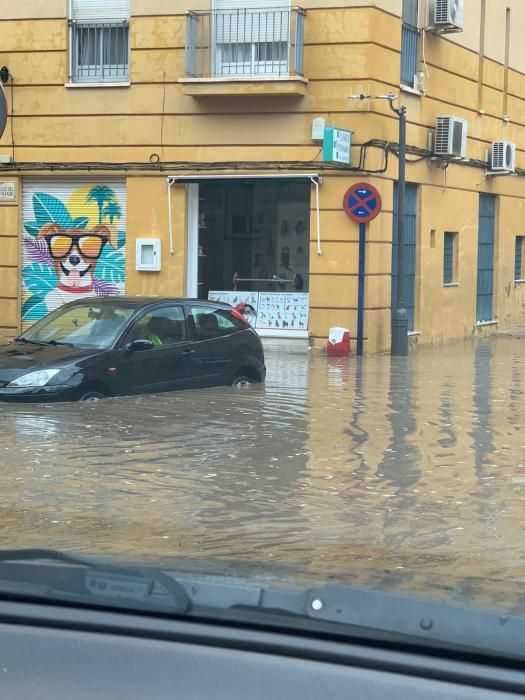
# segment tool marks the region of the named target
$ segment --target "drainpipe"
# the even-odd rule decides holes
[[[167,183],[168,205],[168,217],[169,239],[169,249],[170,255],[174,255],[173,239],[172,222],[171,192],[171,188],[172,182],[170,178],[167,178]]]

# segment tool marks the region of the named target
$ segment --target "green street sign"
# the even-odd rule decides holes
[[[323,149],[323,161],[351,165],[351,131],[339,129],[332,127],[326,127],[324,132]]]

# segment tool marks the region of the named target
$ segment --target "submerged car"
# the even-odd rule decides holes
[[[84,299],[67,304],[46,316],[9,344],[0,346],[0,399],[13,401],[94,400],[110,396],[168,391],[224,385],[243,386],[264,381],[266,372],[262,344],[258,335],[240,313],[227,304],[180,298],[107,297]]]

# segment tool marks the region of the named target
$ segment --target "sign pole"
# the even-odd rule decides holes
[[[392,299],[391,338],[391,356],[408,356],[408,317],[405,298],[405,282],[404,265],[405,243],[405,183],[406,161],[406,107],[394,108],[391,103],[392,109],[398,114],[399,122],[399,161],[397,199],[397,225],[396,229],[397,237],[397,272],[396,299]]]
[[[357,356],[363,356],[363,346],[364,306],[365,287],[366,249],[366,224],[360,222],[359,227],[359,259],[358,282],[358,300],[357,323]]]
[[[348,217],[359,224],[358,271],[357,330],[357,355],[362,357],[364,336],[363,330],[364,326],[365,273],[366,269],[366,224],[378,216],[382,207],[382,200],[379,191],[372,184],[360,182],[353,185],[346,191],[343,200],[343,208]]]

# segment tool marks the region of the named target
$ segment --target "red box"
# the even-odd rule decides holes
[[[347,357],[350,352],[350,340],[349,329],[338,327],[330,328],[327,346],[327,355],[333,357]]]

